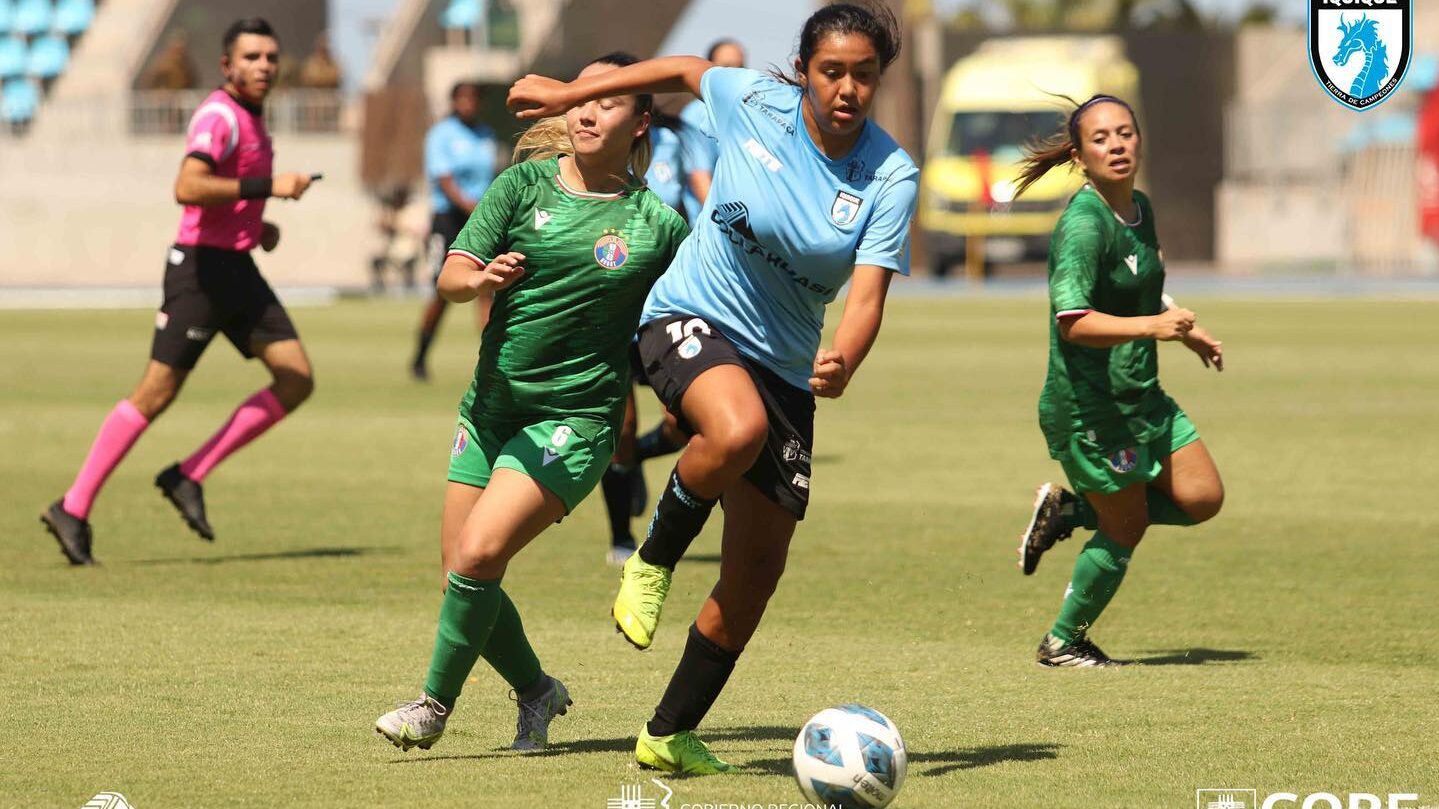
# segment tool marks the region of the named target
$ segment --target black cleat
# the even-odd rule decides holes
[[[72,565],[95,565],[96,561],[91,554],[93,534],[89,521],[73,516],[63,509],[63,499],[52,504],[40,517],[48,532],[56,538],[62,552]]]
[[[179,464],[173,464],[157,475],[155,485],[177,510],[189,527],[205,540],[214,541],[214,533],[207,520],[201,484],[188,478],[180,471]]]
[[[1024,575],[1032,575],[1037,568],[1041,556],[1057,542],[1070,537],[1074,527],[1065,513],[1066,507],[1078,500],[1077,496],[1065,489],[1052,483],[1045,483],[1037,491],[1031,519],[1021,539],[1018,551],[1020,558],[1019,565]]]
[[[1047,633],[1042,640],[1036,654],[1036,661],[1039,665],[1047,667],[1116,667],[1129,665],[1128,661],[1122,661],[1111,659],[1093,643],[1082,635],[1067,645],[1051,634]]]

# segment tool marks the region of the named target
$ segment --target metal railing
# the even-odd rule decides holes
[[[266,101],[265,116],[267,129],[273,134],[312,133],[335,133],[341,131],[342,97],[338,90],[301,88],[283,88],[275,91]],[[131,134],[139,136],[180,134],[186,131],[190,118],[196,109],[213,90],[184,90],[180,91],[137,91],[131,94],[128,119]]]

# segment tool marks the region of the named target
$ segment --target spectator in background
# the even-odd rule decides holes
[[[341,84],[341,71],[331,52],[327,33],[323,32],[316,38],[313,50],[305,59],[300,69],[299,83],[301,87],[324,89],[338,89]]]
[[[433,126],[425,137],[425,174],[431,186],[433,219],[429,251],[434,260],[434,278],[437,282],[448,248],[454,241],[496,173],[496,140],[492,130],[480,122],[482,87],[476,82],[459,82],[451,90],[452,113]],[[424,310],[411,370],[414,379],[422,381],[428,380],[427,355],[446,308],[445,299],[435,294]]]
[[[160,54],[156,57],[142,77],[140,83],[141,89],[152,90],[184,90],[198,87],[198,74],[188,49],[187,36],[183,29],[173,32]]]

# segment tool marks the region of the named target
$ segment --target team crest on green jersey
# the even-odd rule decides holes
[[[603,267],[610,270],[618,269],[626,263],[630,254],[630,249],[626,241],[620,236],[618,231],[613,229],[607,229],[602,237],[595,243],[594,252],[596,262]]]

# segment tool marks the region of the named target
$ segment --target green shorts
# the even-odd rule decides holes
[[[1075,493],[1094,492],[1104,494],[1114,493],[1136,483],[1147,483],[1158,477],[1162,468],[1162,461],[1177,450],[1199,439],[1197,430],[1184,412],[1174,405],[1169,428],[1150,441],[1116,451],[1105,451],[1081,432],[1071,436],[1067,452],[1058,459]]]
[[[513,426],[477,427],[461,416],[458,422],[447,480],[478,487],[487,486],[495,468],[509,468],[529,476],[560,498],[569,514],[595,487],[610,464],[614,449],[614,437],[610,427],[597,419],[578,417],[542,421],[517,428]]]

